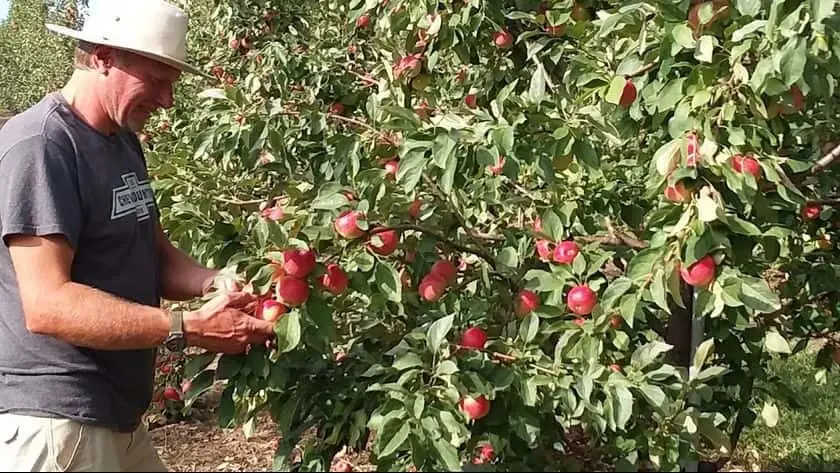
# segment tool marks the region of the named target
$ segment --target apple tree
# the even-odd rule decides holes
[[[725,462],[743,430],[756,422],[777,423],[777,403],[793,399],[795,390],[767,372],[768,360],[804,350],[810,341],[838,330],[834,150],[839,20],[831,0],[641,1],[420,0],[214,1],[193,10],[195,54],[216,83],[186,78],[176,107],[163,113],[144,135],[165,225],[173,240],[203,261],[242,275],[259,299],[252,314],[276,322],[276,341],[239,356],[200,355],[192,361],[187,405],[216,381],[224,382],[219,424],[252,431],[259,413],[268,411],[279,432],[274,467],[304,471],[348,468],[337,452],[368,448],[377,468],[392,470],[558,470],[595,468],[676,470],[690,461]],[[829,342],[816,359],[827,376],[834,344]]]

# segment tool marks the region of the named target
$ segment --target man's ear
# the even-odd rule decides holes
[[[105,74],[113,67],[116,65],[118,59],[119,51],[110,47],[99,45],[95,45],[91,56],[94,69],[98,72]]]

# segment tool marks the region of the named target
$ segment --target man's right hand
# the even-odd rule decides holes
[[[242,310],[256,299],[254,295],[242,292],[232,292],[218,295],[195,312],[188,312],[184,314],[184,330],[188,345],[201,347],[214,352],[226,354],[239,354],[244,353],[249,345],[263,345],[274,336],[274,324],[248,315]]]

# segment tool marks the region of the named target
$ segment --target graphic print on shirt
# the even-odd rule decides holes
[[[124,185],[113,189],[112,209],[111,220],[116,220],[132,214],[136,214],[138,222],[148,219],[151,215],[150,208],[154,208],[155,204],[154,194],[148,180],[138,180],[136,173],[132,172],[121,175]]]

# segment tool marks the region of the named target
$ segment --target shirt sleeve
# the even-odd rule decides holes
[[[0,159],[0,235],[5,246],[9,236],[19,234],[39,236],[62,234],[75,250],[78,244],[83,222],[81,199],[77,180],[75,156],[73,151],[65,151],[59,145],[43,136],[34,136],[25,139],[14,145]]]

